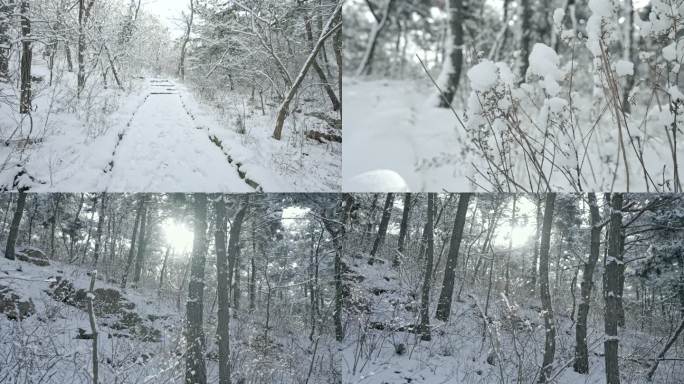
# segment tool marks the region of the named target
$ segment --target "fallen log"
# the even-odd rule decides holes
[[[342,143],[342,137],[339,135],[324,133],[316,131],[307,131],[306,136],[309,139],[317,141],[322,144],[329,142],[335,142]]]
[[[305,116],[312,117],[316,118],[323,121],[328,124],[329,128],[335,129],[342,130],[342,120],[329,116],[322,112],[310,112],[304,114]]]

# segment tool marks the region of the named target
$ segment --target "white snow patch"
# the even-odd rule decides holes
[[[511,70],[507,63],[503,62],[497,62],[496,65],[498,68],[499,72],[499,76],[502,82],[507,85],[510,86],[514,85],[515,80],[515,76],[513,72]]]
[[[404,178],[397,172],[390,170],[383,169],[365,172],[349,179],[345,185],[345,190],[352,192],[365,192],[373,190],[381,191],[402,192],[409,192],[410,190]]]
[[[628,76],[632,76],[634,73],[634,65],[631,61],[625,60],[619,60],[614,64],[615,70],[616,72],[619,77]]]
[[[562,23],[565,16],[565,10],[562,8],[558,8],[554,10],[553,16],[554,26],[558,29],[562,28]]]
[[[468,71],[467,75],[471,82],[471,85],[474,90],[482,92],[486,91],[492,88],[496,85],[498,77],[498,68],[496,64],[489,60],[484,60],[476,65]]]
[[[667,46],[663,48],[662,53],[665,60],[670,61],[676,61],[677,59],[677,46],[676,42],[673,42]]]
[[[684,95],[679,89],[676,85],[674,85],[669,88],[668,87],[668,92],[670,95],[672,99],[672,101],[677,102],[684,101]]]
[[[561,79],[564,73],[558,68],[559,62],[559,58],[556,52],[550,47],[541,43],[536,43],[534,46],[529,58],[529,65],[528,72],[539,76],[543,78],[542,86],[550,96],[556,96],[560,90],[558,83]]]
[[[601,55],[600,40],[602,38],[603,20],[611,18],[613,11],[613,5],[611,0],[590,0],[588,6],[592,14],[588,19],[586,28],[588,37],[587,42],[588,48],[595,57]]]
[[[551,112],[558,113],[567,105],[567,101],[564,99],[558,97],[554,97],[549,99],[549,107]]]

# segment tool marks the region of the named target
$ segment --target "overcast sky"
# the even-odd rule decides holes
[[[178,20],[180,20],[182,11],[189,9],[189,0],[143,0],[142,7],[147,13],[156,15],[164,22],[168,25],[174,35],[180,36],[182,33],[178,26]]]

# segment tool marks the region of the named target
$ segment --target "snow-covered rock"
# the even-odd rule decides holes
[[[345,181],[345,190],[352,192],[367,192],[372,191],[376,192],[380,191],[397,192],[409,192],[410,190],[407,183],[401,175],[393,170],[382,169],[365,172]]]

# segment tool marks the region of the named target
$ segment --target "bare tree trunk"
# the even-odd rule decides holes
[[[632,75],[628,75],[625,81],[623,92],[623,103],[622,107],[623,111],[628,114],[631,113],[631,105],[629,101],[629,96],[634,86],[637,73],[637,62],[634,23],[635,25],[635,15],[636,11],[631,1],[626,1],[627,11],[627,22],[625,23],[625,27],[627,36],[626,41],[626,47],[624,55],[626,60],[633,62],[634,66],[634,72]]]
[[[373,62],[375,50],[380,36],[382,32],[387,25],[389,20],[389,16],[392,11],[394,0],[386,0],[385,6],[383,10],[382,18],[378,21],[376,18],[377,24],[373,26],[368,44],[362,60],[357,70],[356,75],[359,76],[372,74],[373,68]]]
[[[29,16],[29,4],[28,0],[22,0],[21,7],[22,20],[21,22],[22,44],[21,67],[21,85],[20,108],[20,114],[29,114],[31,110],[31,101],[32,97],[31,84],[31,65],[32,61],[31,22]]]
[[[218,318],[217,333],[219,352],[219,384],[230,384],[230,352],[229,335],[230,313],[230,304],[229,289],[231,284],[230,277],[230,268],[234,267],[235,259],[239,250],[239,238],[243,220],[247,209],[247,205],[243,204],[232,221],[230,237],[228,249],[228,254],[226,254],[226,234],[227,228],[226,213],[224,197],[220,196],[215,203],[216,213],[216,221],[215,244],[217,258],[218,308]]]
[[[166,273],[168,263],[168,259],[170,255],[171,248],[167,247],[163,261],[162,267],[160,273],[159,282],[158,295],[160,298],[163,287],[165,277],[167,272]]]
[[[254,312],[256,304],[256,268],[255,259],[254,255],[256,255],[256,230],[254,221],[251,222],[252,238],[252,255],[250,259],[250,275],[249,298],[249,308],[250,314]]]
[[[513,234],[512,230],[517,227],[516,217],[517,195],[513,195],[513,199],[511,219],[511,231],[509,234],[509,240],[507,256],[505,268],[505,284],[504,293],[507,298],[510,294],[510,267],[512,255],[512,248]]]
[[[493,270],[495,266],[495,255],[492,253],[491,255],[489,269],[488,267],[489,273],[487,292],[484,310],[483,326],[483,330],[482,334],[483,338],[483,342],[486,334],[488,321],[487,317],[493,283]]]
[[[127,280],[130,266],[133,261],[135,254],[136,237],[141,218],[143,214],[144,208],[144,200],[141,198],[139,198],[138,206],[136,216],[134,223],[133,230],[131,237],[131,243],[128,256],[127,261],[124,267],[124,272],[121,285],[122,290],[126,288]]]
[[[624,262],[620,262],[618,266],[618,308],[618,327],[625,327],[625,315],[623,299],[624,283],[625,275],[624,277],[625,266]],[[622,261],[624,257],[625,251],[625,230],[624,226],[621,228],[619,240],[619,249],[620,261]]]
[[[576,299],[576,289],[577,279],[579,275],[580,268],[578,265],[577,268],[574,268],[574,274],[571,280],[570,285],[570,292],[572,299],[572,305],[570,314],[570,318],[572,322],[572,326],[576,325],[575,315],[577,306]]]
[[[408,228],[408,223],[410,218],[411,198],[411,193],[404,193],[403,206],[402,220],[400,225],[400,229],[398,243],[398,250],[393,260],[393,266],[398,267],[400,263],[400,257],[403,257],[404,249],[404,245]]]
[[[511,29],[508,23],[511,21],[510,10],[511,0],[503,0],[503,12],[502,21],[504,30],[500,45],[498,43],[494,54],[493,59],[497,61],[501,61],[503,57],[501,53],[502,51],[501,47],[506,47],[509,38],[511,34]]]
[[[240,286],[241,259],[241,253],[239,247],[237,252],[234,256],[234,265],[235,263],[233,274],[234,278],[232,282],[233,304],[234,309],[232,314],[233,318],[237,319],[238,314],[240,307],[240,299],[241,295]]]
[[[556,332],[553,311],[549,289],[549,282],[548,278],[549,272],[549,253],[551,229],[553,224],[553,216],[556,193],[547,193],[544,211],[544,217],[540,245],[540,263],[539,267],[540,285],[540,294],[546,333],[544,354],[539,383],[546,383],[550,378],[553,366],[555,351],[555,338]]]
[[[436,318],[443,321],[447,321],[450,316],[451,305],[453,300],[453,293],[456,268],[457,268],[459,250],[461,245],[468,207],[472,193],[463,193],[459,195],[458,206],[454,222],[450,240],[449,251],[445,269],[441,292],[439,298],[436,311]]]
[[[315,309],[317,301],[316,294],[316,290],[314,286],[314,255],[316,251],[315,233],[312,228],[310,241],[311,241],[309,256],[309,261],[307,269],[307,277],[308,281],[305,287],[305,297],[309,297],[309,315],[311,327],[308,340],[313,341],[313,337],[315,333],[316,325],[316,311]],[[321,236],[322,238],[323,231],[321,231]],[[320,244],[320,237],[319,242]]]
[[[9,54],[11,45],[9,35],[8,37],[8,32],[10,24],[9,19],[9,15],[12,11],[13,5],[3,3],[0,7],[0,79],[9,80]]]
[[[113,234],[110,239],[110,250],[108,266],[115,262],[115,258],[117,250],[117,241],[120,235],[120,231],[124,216],[126,215],[122,214],[117,222],[116,218],[116,214],[114,210],[111,212],[113,224],[112,222]]]
[[[606,375],[607,384],[619,384],[620,380],[618,359],[619,355],[618,322],[620,299],[619,293],[620,273],[620,264],[622,264],[622,256],[620,253],[620,243],[622,228],[622,210],[623,196],[619,193],[614,193],[611,198],[611,214],[608,243],[608,253],[606,258],[606,262],[604,280],[604,297],[606,305],[604,323],[606,337],[604,343]]]
[[[117,71],[116,66],[113,59],[112,60],[111,54],[107,46],[105,44],[104,46],[105,52],[107,56],[109,64],[118,87],[122,90],[125,90],[124,86],[123,86]]]
[[[342,116],[343,102],[342,104],[343,94],[342,92],[343,88],[342,82],[343,76],[343,57],[342,53],[343,45],[342,29],[340,28],[333,38],[334,53],[335,55],[338,71],[338,89],[340,105],[339,112],[340,118]],[[342,24],[342,14],[340,13],[334,20],[335,24]]]
[[[85,195],[86,194],[82,193],[80,195],[78,206],[72,222],[72,228],[77,228],[80,220],[80,214],[83,206]],[[72,261],[75,259],[75,253],[74,248],[77,240],[77,236],[73,233],[69,232],[70,242],[68,246],[69,260]],[[66,242],[65,245],[66,247]]]
[[[229,287],[234,287],[234,293],[238,292],[236,295],[239,297],[239,288],[236,287],[239,285],[239,277],[237,277],[237,273],[239,271],[239,267],[240,246],[239,248],[240,233],[247,209],[247,203],[244,203],[233,219],[230,231],[230,235],[228,252],[229,262],[229,276],[230,274]],[[236,276],[233,281],[233,274]],[[237,303],[234,308],[238,308]]]
[[[207,196],[203,194],[194,194],[194,234],[191,264],[191,276],[188,291],[188,299],[186,305],[186,341],[187,345],[185,379],[185,384],[206,384],[206,367],[204,358],[205,342],[203,327],[203,316],[204,282],[206,254],[207,247],[206,242],[207,220]]]
[[[184,39],[181,48],[181,54],[179,63],[178,74],[182,80],[185,80],[185,64],[186,52],[187,46],[190,40],[191,36],[193,22],[195,9],[194,0],[190,0],[190,14],[186,20],[186,29]]]
[[[85,262],[86,256],[89,249],[92,231],[92,224],[96,210],[97,201],[97,197],[93,198],[93,203],[90,217],[86,224],[87,226],[87,233],[85,241],[83,247],[83,251],[81,259],[81,263]],[[75,237],[78,239],[78,236]]]
[[[53,258],[55,254],[55,236],[56,226],[59,221],[59,207],[62,195],[59,193],[55,193],[50,196],[53,202],[53,209],[52,216],[50,219],[50,258]]]
[[[106,193],[100,193],[100,207],[98,215],[98,223],[96,231],[96,239],[94,247],[93,262],[93,266],[97,266],[100,254],[101,245],[103,228],[105,216],[105,211],[107,195]]]
[[[576,338],[575,359],[573,367],[576,372],[583,374],[588,373],[589,367],[588,359],[587,334],[587,318],[590,308],[591,294],[593,286],[593,273],[600,254],[601,231],[600,222],[601,221],[595,193],[589,193],[588,196],[591,220],[591,230],[590,253],[589,258],[584,265],[581,287],[581,301],[578,309],[576,329]]]
[[[367,264],[373,264],[375,260],[376,255],[383,243],[385,238],[393,207],[394,199],[394,193],[388,193],[385,202],[382,215],[381,221],[378,228],[378,232],[375,239],[372,249],[370,253],[370,257]]]
[[[486,231],[486,229],[481,229],[477,235],[473,239],[472,235],[473,233],[474,223],[476,222],[478,209],[478,203],[476,199],[476,204],[473,211],[473,215],[471,217],[471,221],[469,225],[469,232],[467,237],[471,239],[467,247],[465,260],[462,269],[461,280],[457,294],[456,300],[460,302],[462,301],[461,297],[462,291],[468,276],[468,267],[473,246],[477,243],[479,239]]]
[[[268,272],[268,268],[269,264],[267,253],[265,253],[266,257],[266,262],[264,266],[264,280],[267,286],[266,303],[264,334],[264,340],[268,340],[268,334],[270,327],[271,304],[272,290],[270,279]]]
[[[536,291],[537,285],[538,268],[539,248],[539,241],[541,234],[541,227],[543,218],[542,213],[542,199],[541,197],[537,199],[536,209],[537,209],[536,221],[536,225],[537,229],[535,235],[535,240],[532,263],[530,278],[530,284],[532,292]]]
[[[439,101],[439,108],[449,108],[455,96],[459,83],[461,75],[464,55],[464,35],[463,24],[464,20],[463,7],[463,0],[447,0],[447,8],[449,20],[449,37],[450,41],[447,51],[448,57],[445,58],[441,77],[446,83],[441,85],[443,93]]]
[[[498,223],[499,218],[501,214],[498,209],[500,205],[497,203],[495,210],[491,214],[486,234],[482,244],[480,253],[485,254],[489,249],[493,235]],[[479,270],[481,265],[482,257],[477,260],[474,270],[472,278],[472,284],[475,284]],[[486,265],[485,270],[486,272]]]
[[[430,291],[431,277],[433,266],[434,240],[433,229],[433,218],[436,193],[428,193],[427,220],[425,228],[426,236],[426,256],[423,283],[421,292],[420,321],[419,332],[421,336],[421,340],[427,341],[431,341],[430,320],[430,312],[429,307]]]
[[[352,194],[346,193],[342,197],[342,201],[343,207],[341,217],[337,221],[329,219],[323,214],[323,224],[332,239],[335,250],[334,270],[335,282],[335,310],[333,316],[333,320],[335,328],[336,341],[341,342],[344,338],[344,330],[342,324],[343,296],[342,271],[342,257],[344,240],[346,235],[346,226],[350,218],[350,214],[354,199]]]
[[[29,247],[31,246],[32,242],[33,230],[34,220],[37,214],[38,205],[35,200],[37,196],[34,196],[31,200],[31,205],[30,203],[26,210],[30,212],[29,215],[28,228],[28,232],[26,236],[26,242]]]
[[[657,356],[653,365],[647,375],[648,382],[652,381],[653,376],[658,367],[659,363],[665,356],[668,351],[676,341],[680,335],[684,330],[684,317],[680,322],[680,323],[674,334],[670,338],[661,351]]]
[[[365,228],[362,235],[360,243],[362,247],[365,247],[366,239],[370,236],[375,223],[375,212],[378,204],[379,194],[375,192],[368,212]]]
[[[8,217],[12,207],[12,205],[14,198],[14,194],[7,194],[8,198],[7,205],[4,211],[3,218],[2,226],[0,228],[0,235],[4,235]]]
[[[319,51],[325,42],[332,34],[336,33],[338,28],[342,28],[342,25],[334,23],[338,18],[342,11],[342,2],[339,2],[332,15],[328,21],[317,42],[296,79],[284,99],[279,108],[276,120],[276,126],[274,130],[273,136],[276,140],[280,140],[282,136],[282,132],[285,120],[289,112],[289,106],[300,86],[307,74],[309,69],[313,63]]]
[[[525,82],[526,73],[529,66],[529,56],[531,52],[531,48],[533,28],[532,21],[533,14],[532,5],[532,0],[521,0],[522,15],[521,16],[522,20],[521,29],[520,56],[521,63],[519,69],[520,82]]]
[[[88,305],[88,312],[92,335],[92,384],[98,384],[99,375],[98,372],[99,367],[98,348],[98,331],[93,303],[95,296],[94,291],[94,287],[97,275],[97,270],[90,271],[91,279],[89,289],[87,307]]]
[[[8,236],[5,251],[5,258],[12,260],[16,259],[15,258],[15,247],[17,238],[26,200],[26,193],[23,191],[19,191],[18,196],[17,204],[15,209]]]
[[[67,66],[68,72],[73,73],[74,69],[71,51],[68,40],[64,42],[65,55],[67,62]]]
[[[85,86],[85,59],[86,41],[85,24],[87,24],[91,10],[94,4],[95,0],[89,0],[89,2],[86,6],[85,0],[79,0],[78,31],[78,63],[77,86],[77,94],[79,98]]]
[[[338,111],[340,109],[341,105],[340,101],[332,88],[329,83],[325,73],[320,66],[314,57],[312,64],[314,70],[317,74],[321,81],[323,87],[331,102],[334,111]],[[309,45],[309,49],[313,50],[314,46],[313,38],[312,23],[310,15],[305,11],[304,20],[306,34]],[[323,45],[323,47],[321,47],[321,51],[325,50]]]
[[[51,86],[53,85],[54,71],[54,66],[56,54],[56,52],[58,48],[58,42],[55,38],[55,40],[49,44],[49,50],[48,67],[50,75],[49,76],[49,80],[48,85]]]
[[[133,282],[136,287],[139,284],[141,275],[143,261],[145,256],[147,239],[146,236],[147,222],[148,208],[146,198],[144,194],[140,197],[142,201],[142,212],[140,224],[140,229],[138,239],[138,247],[136,260],[134,270],[134,277]]]

